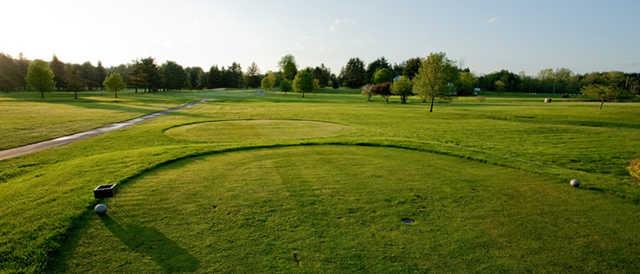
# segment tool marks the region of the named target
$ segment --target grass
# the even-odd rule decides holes
[[[436,104],[435,113],[428,114],[418,98],[411,98],[409,105],[383,104],[379,98],[368,104],[362,95],[343,92],[311,94],[303,99],[296,94],[269,93],[259,97],[255,91],[230,90],[131,95],[138,108],[161,102],[179,102],[208,97],[209,102],[125,129],[75,143],[0,163],[0,268],[0,272],[36,272],[45,270],[77,272],[218,271],[318,271],[353,272],[448,271],[459,272],[536,271],[555,272],[578,271],[628,272],[639,267],[637,234],[640,200],[639,186],[626,169],[632,160],[640,157],[639,103],[609,103],[599,112],[597,103],[561,99],[545,105],[537,98],[500,97],[460,98]],[[116,182],[124,186],[115,199],[109,199],[110,218],[99,218],[91,213],[91,189],[98,184]],[[107,254],[116,258],[98,269],[93,261]],[[579,190],[567,187],[570,178],[579,178],[585,186]],[[400,218],[416,218],[415,225],[403,225]],[[67,103],[48,102],[48,108],[67,107]]]
[[[629,167],[630,174],[637,179],[640,180],[640,159],[637,159],[632,161]]]
[[[46,99],[39,99],[39,93],[21,92],[19,93],[1,93],[0,98],[0,116],[3,120],[0,124],[0,149],[6,149],[91,129],[106,124],[125,120],[170,107],[185,100],[181,98],[176,98],[144,95],[131,92],[124,92],[120,98],[116,99],[100,92],[80,92],[84,95],[77,101],[66,92],[59,92],[47,93]]]

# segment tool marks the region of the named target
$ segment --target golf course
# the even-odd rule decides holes
[[[324,88],[305,94],[253,89],[211,89],[137,93],[132,90],[121,91],[118,98],[101,91],[83,92],[80,99],[73,99],[69,92],[49,92],[44,100],[37,92],[0,92],[0,150],[10,149],[98,128],[194,102],[192,106],[165,113],[134,125],[0,161],[0,272],[134,273],[167,272],[297,272],[361,273],[464,272],[595,272],[622,273],[640,270],[640,181],[632,174],[640,174],[640,114],[639,102],[612,102],[604,104],[579,97],[563,98],[557,95],[518,93],[492,93],[436,99],[432,113],[419,96],[409,96],[407,105],[394,96],[388,103],[376,96],[370,101],[357,90]],[[103,184],[118,184],[114,197],[95,199],[92,190]],[[107,214],[96,214],[93,207],[100,202],[108,206]],[[569,185],[571,178],[581,181],[579,188]],[[544,103],[545,97],[553,97],[553,103]]]

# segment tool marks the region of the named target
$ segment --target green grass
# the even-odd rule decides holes
[[[544,105],[538,98],[512,97],[456,98],[438,103],[433,114],[415,97],[407,105],[382,103],[379,97],[369,104],[362,95],[345,93],[313,93],[303,99],[297,94],[268,93],[263,97],[248,89],[130,95],[140,108],[160,102],[179,102],[208,98],[209,102],[115,132],[0,163],[0,272],[56,270],[74,272],[220,271],[373,272],[444,271],[517,272],[631,272],[640,266],[637,230],[640,211],[640,186],[627,170],[632,159],[640,158],[640,103],[610,103],[600,112],[596,103],[567,100]],[[98,184],[119,182],[123,187],[115,199],[109,199],[110,217],[101,219],[93,214],[91,190]],[[585,187],[574,190],[567,185],[570,178],[579,178]],[[99,269],[93,261],[106,255],[115,257]],[[404,225],[399,221],[406,216],[417,219],[414,225]],[[66,103],[47,102],[49,108],[67,107]],[[27,106],[15,114],[30,112]]]
[[[172,98],[168,96],[153,96],[123,92],[118,99],[112,97],[108,94],[97,92],[81,92],[82,96],[77,101],[67,92],[59,92],[47,93],[45,100],[40,98],[38,93],[21,93],[0,93],[0,116],[2,120],[0,124],[0,149],[6,149],[91,129],[106,124],[125,120],[170,107],[185,100],[181,98]]]
[[[332,123],[313,121],[289,120],[230,120],[225,121],[208,121],[176,126],[165,131],[165,134],[174,138],[200,142],[231,143],[237,142],[239,137],[243,141],[261,141],[291,139],[303,139],[333,136],[337,135],[349,129],[348,126]]]

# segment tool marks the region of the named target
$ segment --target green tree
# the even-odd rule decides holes
[[[410,79],[406,76],[401,76],[396,80],[394,81],[391,87],[391,92],[396,95],[400,96],[402,105],[407,103],[407,97],[413,95],[412,88],[412,83]]]
[[[94,81],[97,85],[96,86],[100,88],[104,87],[103,86],[102,83],[103,83],[107,75],[107,71],[106,70],[103,66],[100,60],[98,63],[95,69],[94,76]]]
[[[605,102],[606,101],[617,99],[623,96],[624,92],[620,89],[612,85],[608,85],[592,84],[582,88],[582,93],[586,96],[600,101],[600,109],[602,109]]]
[[[110,74],[104,79],[103,85],[107,91],[114,92],[114,97],[118,99],[118,92],[126,87],[126,85],[122,77],[118,72],[115,72]]]
[[[306,69],[299,71],[296,75],[293,82],[293,87],[294,91],[301,93],[303,98],[305,97],[305,93],[313,91],[314,87],[314,79],[310,69]]]
[[[54,78],[55,86],[57,90],[63,90],[67,89],[67,87],[65,79],[65,64],[58,59],[57,56],[54,55],[51,62],[50,61],[49,65],[51,69],[54,74]]]
[[[376,72],[380,69],[391,69],[391,66],[385,57],[380,57],[372,62],[368,65],[366,71],[367,75],[367,79],[366,81],[370,83],[375,83],[374,79],[375,75]]]
[[[413,79],[418,72],[422,62],[421,58],[410,58],[404,62],[402,66],[403,68],[402,74],[410,78],[411,79]]]
[[[178,90],[182,89],[186,81],[186,74],[182,66],[172,61],[168,61],[162,65],[159,70],[162,81],[162,87],[166,90]]]
[[[159,69],[152,57],[148,57],[135,62],[132,66],[132,71],[129,77],[130,83],[134,88],[144,88],[146,92],[156,91],[159,89],[162,83],[162,79],[160,75]]]
[[[246,75],[245,76],[246,80],[245,81],[248,87],[251,88],[256,88],[261,86],[261,78],[260,71],[258,67],[255,62],[252,62],[250,66],[247,69]]]
[[[424,103],[428,97],[431,101],[429,111],[432,112],[434,103],[436,97],[445,96],[448,85],[456,80],[457,76],[457,69],[452,61],[446,57],[446,53],[431,53],[422,63],[419,71],[414,80],[414,91],[422,97]]]
[[[379,84],[392,81],[394,77],[392,70],[388,68],[381,68],[377,70],[373,76],[373,83],[375,84]]]
[[[219,66],[215,65],[210,68],[208,75],[207,86],[207,87],[211,89],[214,89],[223,87],[223,78],[222,71],[217,67]]]
[[[206,81],[205,74],[201,67],[188,67],[186,68],[185,69],[185,73],[187,77],[185,85],[187,88],[194,89],[201,89],[205,87]]]
[[[471,72],[463,71],[464,72],[460,72],[458,82],[458,95],[469,95],[473,94],[473,89],[475,88],[477,80],[475,76]]]
[[[313,77],[318,80],[318,84],[320,88],[328,86],[331,79],[331,73],[329,69],[323,64],[320,65],[322,66],[316,67],[313,70]]]
[[[280,86],[279,84],[280,91],[284,92],[285,94],[290,91],[292,90],[292,86],[291,81],[290,81],[286,79],[282,79],[280,82]]]
[[[340,74],[340,78],[343,84],[348,87],[353,88],[358,88],[362,86],[367,83],[367,74],[365,69],[364,64],[359,58],[351,58],[347,63],[345,67],[343,67]]]
[[[297,65],[294,56],[290,54],[289,54],[282,57],[279,63],[280,70],[283,78],[292,81],[297,74],[298,70],[297,69]]]
[[[74,98],[78,100],[78,92],[82,90],[86,86],[83,80],[80,76],[81,66],[76,64],[65,64],[64,69],[64,80],[66,84],[66,89],[74,92]]]
[[[26,77],[26,81],[29,87],[34,90],[40,92],[42,98],[44,98],[44,92],[53,90],[55,84],[54,79],[54,74],[47,63],[41,60],[35,60],[30,63],[28,68]]]
[[[340,82],[338,78],[335,74],[332,73],[330,76],[330,82],[333,89],[338,89],[340,86]]]
[[[233,62],[223,74],[223,78],[225,83],[225,87],[232,88],[240,88],[244,87],[244,76],[242,70],[242,69],[239,63]]]
[[[269,71],[266,75],[261,81],[261,88],[266,90],[270,90],[275,86],[276,80],[276,76],[274,72]]]
[[[19,60],[17,60],[8,55],[0,53],[0,90],[5,91],[17,90],[24,87],[25,80],[26,76],[26,70],[22,71],[22,68]],[[28,67],[28,61],[26,61],[27,65]]]
[[[89,62],[85,62],[79,67],[80,71],[79,69],[80,76],[83,81],[85,86],[88,90],[91,90],[99,85],[95,82],[96,76],[96,70],[94,66]]]

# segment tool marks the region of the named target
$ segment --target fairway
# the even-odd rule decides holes
[[[411,97],[408,105],[382,103],[380,97],[369,103],[360,95],[336,93],[313,93],[304,97],[272,91],[257,97],[255,90],[211,90],[159,93],[152,102],[144,95],[128,95],[128,104],[143,105],[153,102],[207,101],[133,126],[18,158],[0,161],[0,217],[0,236],[0,269],[10,272],[342,272],[632,272],[640,266],[640,242],[637,236],[640,219],[638,181],[629,174],[631,161],[640,157],[639,103],[610,104],[601,112],[596,103],[557,99],[551,106],[534,97],[464,97],[438,102],[436,111],[430,114],[418,98]],[[98,184],[118,183],[120,187],[115,197],[96,201],[91,192]],[[100,217],[93,212],[94,204],[103,201],[110,207],[107,216]],[[567,182],[574,177],[582,181],[581,189],[571,188]],[[51,109],[67,108],[54,102],[38,102]],[[94,103],[80,103],[90,111]],[[91,122],[97,127],[103,121],[98,119]]]

